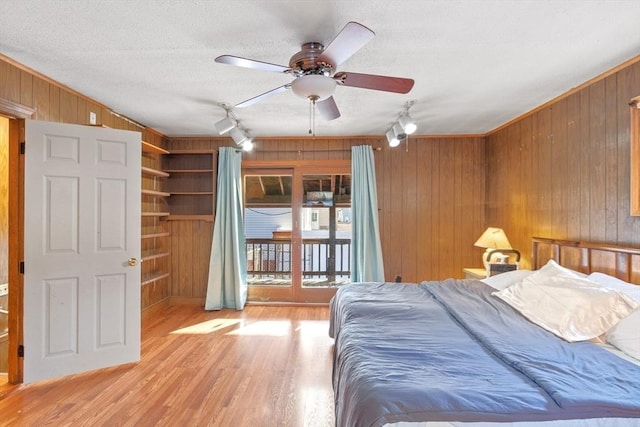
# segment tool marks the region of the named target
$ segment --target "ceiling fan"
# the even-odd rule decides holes
[[[310,101],[318,110],[321,116],[328,121],[340,117],[340,113],[332,95],[337,85],[406,94],[411,90],[414,84],[413,79],[339,71],[335,73],[335,69],[376,36],[373,31],[358,22],[349,22],[326,47],[320,42],[310,42],[302,44],[301,51],[293,55],[290,59],[288,67],[230,55],[223,55],[216,58],[216,62],[254,69],[294,75],[295,79],[291,82],[239,103],[235,107],[240,108],[250,106],[271,96],[291,89],[297,95]]]

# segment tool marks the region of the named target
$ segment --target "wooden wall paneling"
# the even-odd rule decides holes
[[[389,188],[385,196],[388,200],[386,204],[388,207],[386,214],[389,219],[387,223],[389,227],[387,237],[386,245],[387,251],[383,250],[385,262],[385,274],[390,280],[394,280],[398,276],[402,276],[402,265],[403,247],[404,245],[401,225],[404,212],[402,204],[402,176],[403,160],[402,151],[397,148],[395,149],[389,149],[386,153],[389,157],[388,172],[387,177],[389,184]],[[402,280],[410,280],[406,277],[402,277]]]
[[[61,121],[60,110],[60,93],[61,91],[59,87],[54,85],[49,85],[49,103],[50,101],[49,108],[49,121],[57,122]]]
[[[553,220],[549,217],[549,221],[552,225],[552,235],[557,238],[562,239],[567,238],[568,221],[567,204],[568,170],[567,129],[567,103],[566,99],[562,99],[553,106],[551,120],[551,137],[550,142],[551,156],[552,196],[551,213]]]
[[[606,203],[605,184],[606,180],[605,143],[605,86],[604,81],[600,81],[593,84],[590,88],[590,129],[591,163],[590,186],[591,190],[590,219],[590,235],[587,240],[599,242],[605,241],[606,237],[606,220],[605,215]]]
[[[444,231],[440,229],[441,214],[442,208],[441,198],[445,192],[440,190],[441,182],[441,169],[446,167],[442,161],[440,146],[440,138],[428,141],[432,146],[433,157],[431,175],[430,179],[431,183],[431,187],[424,190],[431,192],[432,204],[430,208],[434,210],[431,217],[432,221],[430,241],[433,253],[438,255],[432,259],[432,265],[430,273],[430,280],[437,280],[440,276],[440,261],[441,253],[440,234]]]
[[[605,223],[604,233],[605,233],[604,241],[610,242],[614,242],[618,240],[618,225],[617,221],[619,198],[624,196],[618,194],[618,159],[617,152],[618,148],[617,79],[617,74],[608,77],[604,80],[605,88],[605,118],[604,153],[605,178],[604,187],[605,209],[604,213]],[[621,108],[627,110],[623,103]]]
[[[0,98],[4,98],[16,103],[20,103],[20,90],[21,86],[20,81],[20,70],[16,67],[4,61],[0,60]]]
[[[60,91],[60,121],[64,123],[77,123],[78,109],[78,100],[77,96],[66,91]]]
[[[439,256],[438,274],[435,279],[443,279],[449,277],[454,277],[457,273],[451,265],[455,255],[453,251],[453,241],[455,226],[453,219],[455,218],[454,193],[454,168],[455,142],[444,139],[439,141],[438,147],[440,154],[440,191],[438,236]]]
[[[34,103],[33,107],[36,111],[36,119],[39,120],[50,121],[50,84],[42,79],[34,79],[33,85]]]
[[[567,136],[566,140],[567,162],[567,225],[566,233],[567,237],[576,236],[580,236],[580,184],[581,172],[580,151],[581,147],[580,140],[580,98],[578,94],[573,94],[567,98]]]
[[[419,210],[417,218],[416,228],[417,250],[417,281],[429,280],[431,277],[432,262],[437,253],[434,254],[433,249],[430,243],[433,235],[432,226],[432,218],[433,210],[431,200],[431,192],[427,190],[431,187],[432,153],[433,144],[429,141],[420,141],[416,145],[417,169],[415,186],[422,190],[417,192],[417,205]]]
[[[417,184],[416,180],[417,164],[416,140],[410,136],[399,148],[402,148],[403,163],[402,170],[400,171],[402,179],[401,190],[402,203],[403,211],[401,223],[401,227],[404,255],[402,259],[401,269],[404,280],[417,281],[417,243],[416,232],[417,220],[422,209],[417,204]]]
[[[486,198],[488,194],[486,176],[487,160],[486,155],[487,149],[487,145],[484,138],[475,138],[473,144],[473,176],[472,195],[473,201],[472,230],[468,237],[470,245],[463,253],[466,253],[468,257],[462,267],[481,267],[480,261],[482,256],[482,251],[472,246],[484,230],[487,224],[486,217]]]
[[[32,107],[34,106],[33,83],[33,75],[21,69],[20,74],[20,103],[27,106]]]
[[[581,228],[580,235],[575,237],[583,238],[589,240],[591,233],[591,192],[590,188],[591,180],[591,163],[592,153],[590,132],[591,134],[590,105],[590,92],[588,88],[578,93],[580,100],[580,141],[581,149],[579,153],[581,164],[581,183],[580,224]]]
[[[540,184],[538,191],[539,214],[537,227],[540,235],[546,236],[553,235],[552,222],[552,217],[553,179],[554,179],[551,160],[552,136],[551,124],[552,107],[548,107],[536,114],[537,118],[537,145],[539,154],[536,175]]]

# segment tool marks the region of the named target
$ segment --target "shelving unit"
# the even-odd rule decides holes
[[[142,165],[141,169],[142,179],[141,196],[142,200],[141,237],[142,261],[141,266],[141,286],[150,285],[154,286],[162,280],[170,280],[170,228],[167,220],[170,215],[167,200],[172,195],[164,189],[171,174],[161,170],[162,162],[161,157],[170,153],[158,146],[142,141]],[[168,284],[164,283],[167,289],[169,288]]]
[[[213,221],[214,215],[216,159],[216,152],[211,150],[172,150],[170,154],[163,156],[163,171],[172,175],[167,181],[166,191],[171,195],[167,198],[169,214],[168,220],[198,220]]]

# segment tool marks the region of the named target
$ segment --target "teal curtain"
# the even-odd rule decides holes
[[[351,282],[384,282],[384,271],[382,251],[380,242],[375,165],[371,146],[353,146],[352,151],[352,234],[351,270]]]
[[[231,147],[223,147],[219,149],[218,164],[216,214],[214,226],[205,309],[210,310],[219,310],[223,308],[243,309],[246,301],[247,291],[245,242],[243,220],[243,205],[241,171],[241,152]]]

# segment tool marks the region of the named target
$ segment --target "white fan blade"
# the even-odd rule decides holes
[[[216,62],[221,63],[247,68],[273,72],[283,73],[287,73],[291,71],[290,67],[258,61],[230,55],[224,55],[218,56],[215,60]]]
[[[345,61],[366,44],[374,38],[375,34],[372,30],[356,22],[348,22],[345,26],[329,44],[324,50],[322,54],[317,58],[316,63],[323,62],[333,65],[334,69]]]
[[[276,88],[244,101],[234,106],[237,108],[242,108],[247,107],[256,103],[264,99],[287,90],[291,88],[291,84],[289,83],[282,86]]]

